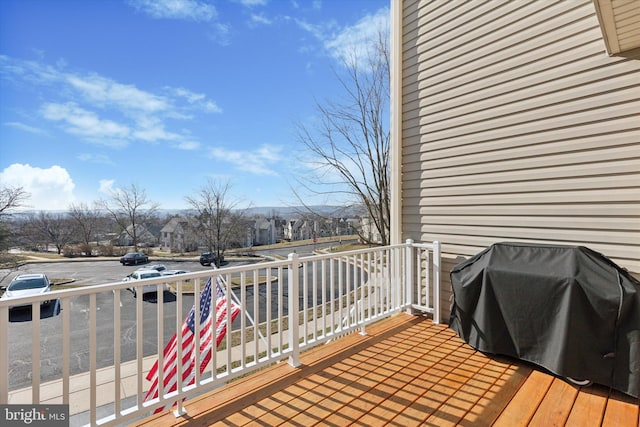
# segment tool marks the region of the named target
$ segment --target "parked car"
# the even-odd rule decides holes
[[[161,272],[161,275],[164,276],[171,276],[185,274],[190,272],[191,271],[174,269],[172,270],[165,270]],[[182,281],[186,282],[190,282],[192,280],[190,279],[187,279]]]
[[[217,255],[211,252],[207,252],[201,254],[199,261],[202,266],[209,266],[213,264],[220,265],[224,260],[224,256],[221,256],[220,262],[216,262],[217,256]]]
[[[132,282],[147,279],[161,277],[161,273],[156,270],[152,269],[144,269],[142,270],[137,270],[132,273],[123,279],[123,281]],[[143,295],[149,293],[156,293],[158,289],[157,285],[144,285],[141,287],[134,287],[128,288],[134,295],[135,298],[137,295],[138,289],[142,289],[140,291]],[[168,290],[168,285],[165,283],[161,284],[163,292]]]
[[[154,265],[149,265],[139,269],[152,269],[157,271],[162,272],[166,270],[166,266],[165,266],[161,264],[152,264]]]
[[[161,275],[163,276],[176,275],[188,273],[190,272],[186,270],[179,270],[173,269],[175,270],[165,270],[161,271]]]
[[[149,261],[147,255],[145,255],[141,253],[128,253],[126,254],[120,258],[120,262],[123,266],[126,265],[136,265],[146,263]]]
[[[50,292],[50,282],[48,278],[45,274],[22,274],[13,278],[7,287],[2,287],[5,292],[1,298],[4,299],[8,299],[34,295],[44,294]],[[50,300],[42,301],[43,305],[49,304]]]

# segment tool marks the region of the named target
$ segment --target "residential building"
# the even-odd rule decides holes
[[[137,242],[138,246],[156,246],[158,238],[143,225],[136,225],[136,230]],[[121,246],[132,246],[134,243],[132,235],[133,233],[133,227],[134,226],[130,225],[127,227],[127,231],[123,231],[119,234],[118,239],[118,244]]]
[[[188,252],[197,250],[198,246],[198,239],[193,227],[189,220],[181,217],[173,217],[167,222],[161,230],[160,245],[160,249],[164,251],[181,253],[182,252]]]

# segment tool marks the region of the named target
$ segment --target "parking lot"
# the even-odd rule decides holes
[[[3,271],[2,285],[7,285],[16,274],[43,272],[53,281],[73,279],[69,286],[86,286],[118,282],[141,266],[123,266],[115,259],[106,261],[64,262],[30,263],[9,274]],[[10,386],[11,390],[31,385],[31,338],[33,325],[30,308],[13,308],[10,313],[9,329],[7,335],[10,362],[9,371]],[[57,379],[62,371],[62,323],[59,300],[54,300],[41,308],[40,335],[41,382]],[[71,323],[70,348],[71,352],[70,369],[72,374],[86,371],[89,361],[88,332],[89,298],[85,296],[71,299],[69,308]],[[96,300],[97,308],[97,331],[99,336],[96,362],[98,367],[113,365],[113,292],[99,293]],[[121,291],[121,361],[133,360],[136,356],[136,300],[130,291]],[[143,315],[144,355],[157,353],[157,303],[155,294],[148,294],[143,301]],[[164,310],[165,340],[175,333],[177,308],[175,294],[164,292]],[[168,269],[180,269],[192,271],[204,271],[212,268],[202,266],[196,261],[162,262]],[[193,305],[193,296],[185,295],[182,309],[184,317]],[[57,290],[55,284],[51,290]]]
[[[111,260],[99,261],[74,261],[42,262],[30,263],[22,266],[17,270],[13,271],[5,270],[0,270],[0,285],[6,286],[15,275],[27,273],[43,273],[47,275],[49,279],[55,281],[63,279],[68,280],[72,280],[71,285],[81,286],[119,282],[125,277],[135,270],[145,265],[129,266],[122,266],[116,257]],[[182,269],[192,271],[202,271],[211,268],[201,266],[196,260],[183,261],[159,262],[152,261],[153,264],[163,264],[169,269]],[[54,286],[51,290],[56,290]]]

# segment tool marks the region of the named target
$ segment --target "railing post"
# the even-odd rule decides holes
[[[8,392],[9,388],[9,383],[8,374],[3,374],[9,372],[8,365],[9,367],[9,353],[8,334],[9,306],[0,307],[0,329],[2,332],[0,335],[0,372],[4,372],[0,379],[0,404],[4,405],[8,404],[9,394]]]
[[[288,275],[288,301],[289,347],[291,351],[288,362],[291,366],[296,367],[300,366],[299,357],[300,350],[299,331],[299,323],[298,319],[299,315],[299,257],[295,252],[288,255],[289,262],[290,260]]]
[[[413,279],[414,275],[413,266],[413,239],[406,239],[405,256],[405,299],[404,304],[406,308],[406,313],[413,314],[412,306],[413,294]]]
[[[441,264],[440,266],[441,258],[441,246],[439,241],[434,241],[433,244],[433,303],[434,307],[433,320],[434,323],[439,324],[440,322],[440,280]]]

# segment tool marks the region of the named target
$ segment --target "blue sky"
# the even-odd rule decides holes
[[[22,186],[31,196],[27,203],[31,209],[66,209],[72,203],[88,203],[107,198],[110,190],[135,184],[146,191],[148,198],[167,209],[186,208],[185,196],[194,195],[210,179],[230,183],[232,198],[244,206],[285,206],[298,204],[290,190],[297,176],[304,176],[306,167],[295,130],[296,122],[312,128],[317,118],[316,101],[339,100],[343,92],[334,73],[341,73],[341,55],[351,51],[389,22],[389,0],[241,0],[217,1],[191,0],[91,0],[1,0],[0,5],[0,185]],[[323,198],[306,202],[336,204],[342,201]]]

